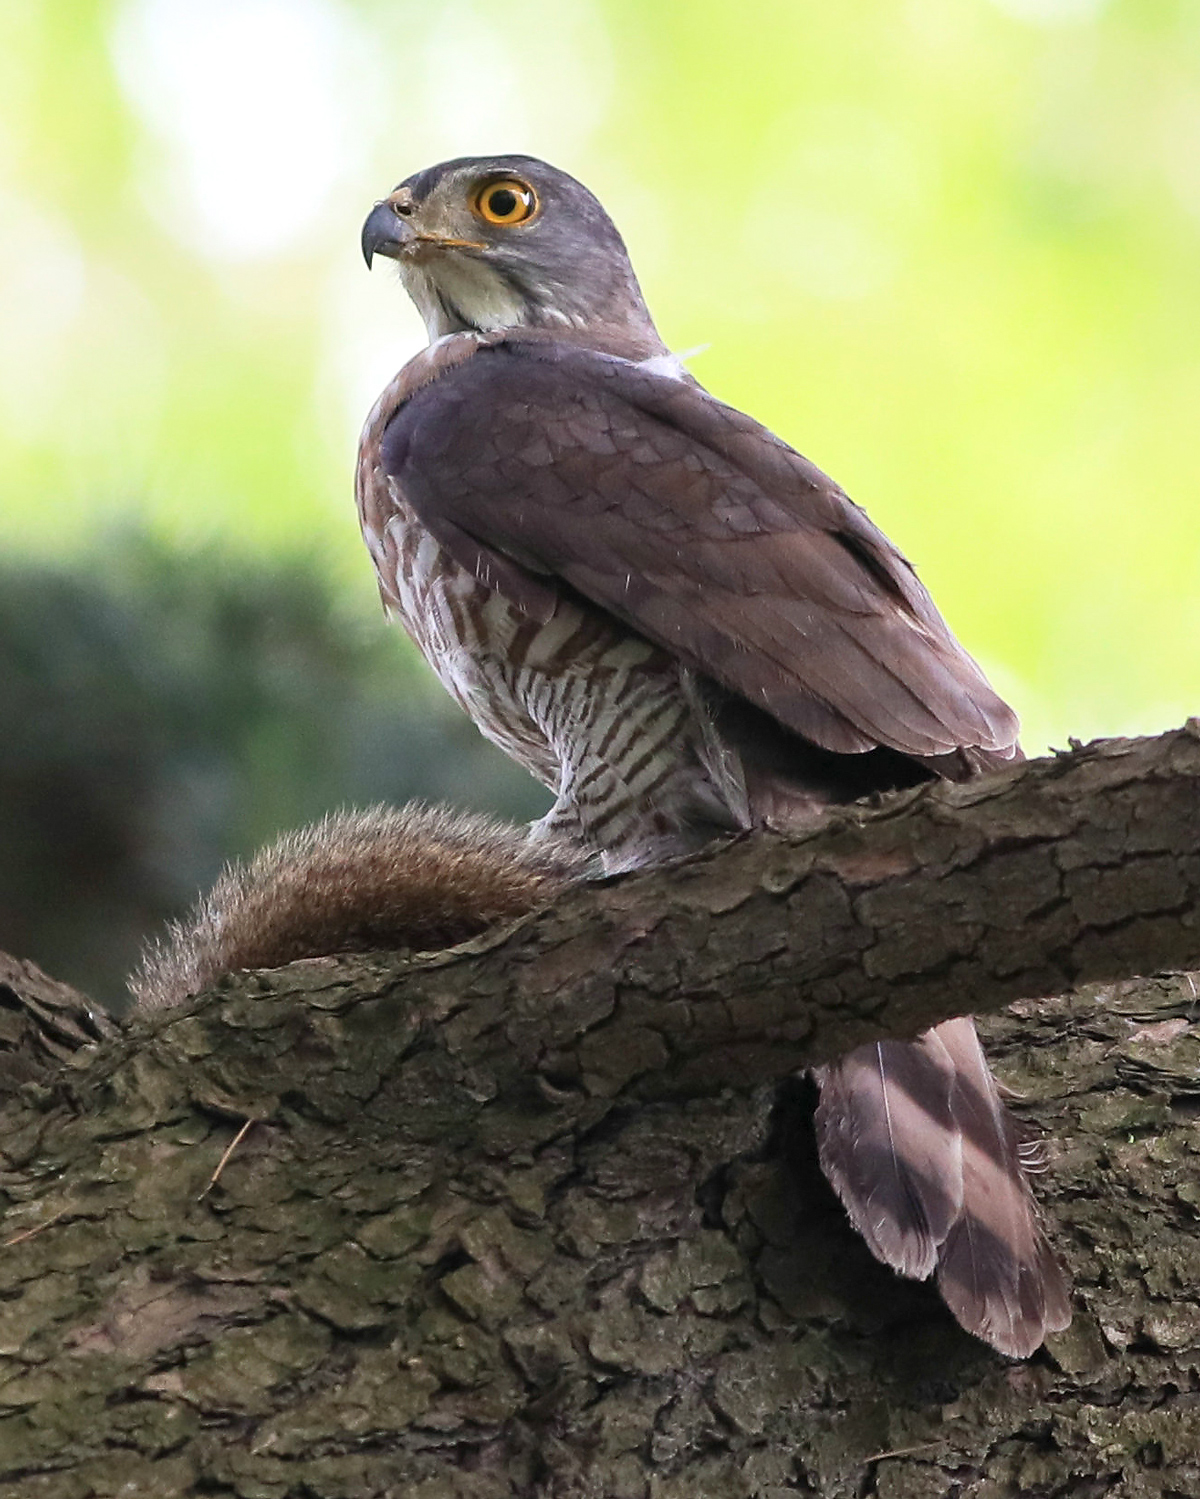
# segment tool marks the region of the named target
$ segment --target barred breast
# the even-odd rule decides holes
[[[361,442],[357,485],[360,519],[385,608],[404,627],[442,683],[483,734],[555,793],[555,805],[534,831],[569,835],[597,853],[606,872],[635,867],[696,848],[718,833],[750,825],[744,787],[721,751],[690,673],[671,657],[603,613],[570,596],[559,596],[548,620],[532,619],[452,559],[412,512],[396,482],[383,471],[379,455],[383,429],[396,410],[417,388],[478,346],[470,334],[445,339],[409,363],[386,389],[368,418]]]

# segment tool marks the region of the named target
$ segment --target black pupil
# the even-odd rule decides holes
[[[514,214],[520,205],[517,194],[509,188],[498,188],[493,190],[489,197],[489,208],[497,218],[506,218]]]

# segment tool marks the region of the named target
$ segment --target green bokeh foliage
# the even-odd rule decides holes
[[[347,98],[348,131],[362,143],[314,229],[276,256],[236,264],[211,260],[192,245],[185,212],[164,223],[146,162],[177,172],[167,147],[122,91],[113,60],[120,23],[154,4],[75,0],[7,7],[0,25],[6,189],[78,237],[88,284],[34,422],[20,400],[0,415],[0,470],[10,544],[80,554],[97,514],[139,492],[154,525],[186,539],[212,530],[270,550],[318,541],[340,578],[367,587],[348,506],[351,427],[330,377],[329,284],[351,285],[361,209],[400,176],[439,155],[489,147],[539,149],[594,184],[624,227],[664,333],[676,347],[710,346],[693,367],[715,391],[761,416],[834,474],[912,554],[955,626],[1024,711],[1032,749],[1051,738],[1163,726],[1200,704],[1200,465],[1194,435],[1200,375],[1200,9],[1181,0],[891,0],[872,7],[703,0],[686,7],[495,0],[484,6],[320,0],[373,58],[373,88]],[[379,277],[350,326],[408,348],[413,326],[396,289]],[[536,106],[554,80],[537,74],[545,29],[562,31],[564,52],[595,97]],[[268,176],[259,211],[274,211]]]

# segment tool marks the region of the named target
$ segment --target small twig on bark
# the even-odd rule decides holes
[[[222,1155],[208,1183],[198,1196],[197,1201],[203,1200],[214,1187],[235,1151],[253,1126],[259,1122],[257,1118],[251,1117],[246,1119]]]

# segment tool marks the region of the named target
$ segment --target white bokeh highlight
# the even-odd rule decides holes
[[[87,283],[87,268],[81,244],[69,224],[15,194],[0,188],[0,420],[27,439],[53,427],[58,414],[61,387],[72,351],[71,339],[83,308]]]
[[[372,56],[349,11],[327,0],[131,0],[119,14],[112,38],[114,60],[125,95],[149,127],[159,149],[144,165],[142,191],[150,211],[175,238],[207,256],[237,260],[276,256],[302,248],[305,237],[323,229],[331,195],[362,152],[362,116],[379,80]]]
[[[997,9],[1021,21],[1048,26],[1091,21],[1105,8],[1107,0],[990,0]]]
[[[338,0],[125,0],[110,39],[121,89],[149,129],[152,145],[140,165],[139,189],[149,211],[171,236],[217,269],[305,254],[315,260],[312,302],[296,308],[296,318],[316,318],[322,350],[313,396],[319,430],[338,452],[350,445],[382,384],[425,339],[394,278],[379,271],[370,279],[355,252],[359,225],[371,202],[411,172],[452,156],[515,151],[541,155],[571,169],[603,121],[612,95],[613,61],[603,18],[590,0],[510,0],[486,5],[457,0],[418,9],[400,5],[373,15],[370,26]],[[256,294],[245,281],[229,283],[241,296]]]

